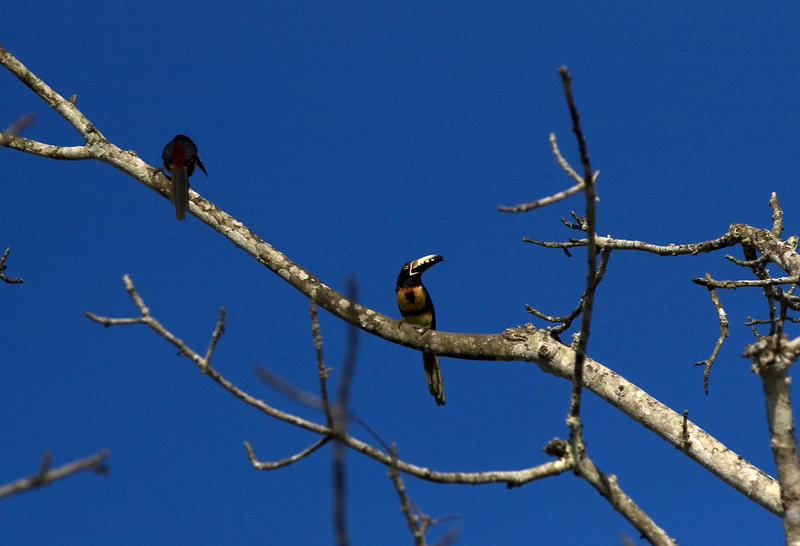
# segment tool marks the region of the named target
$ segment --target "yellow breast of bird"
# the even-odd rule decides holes
[[[424,291],[421,285],[416,287],[402,287],[398,289],[396,293],[398,305],[402,312],[412,312],[422,310],[427,303]]]
[[[398,305],[404,321],[417,325],[424,326],[429,326],[432,322],[432,313],[427,299],[425,289],[421,286],[415,287],[402,287],[398,289],[396,294]]]

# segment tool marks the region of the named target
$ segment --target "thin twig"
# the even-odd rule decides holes
[[[558,458],[563,461],[578,461],[579,467],[575,468],[576,474],[594,486],[609,502],[613,508],[619,512],[630,522],[653,544],[674,544],[662,529],[655,524],[652,520],[618,485],[616,476],[602,473],[594,464],[586,453],[582,453],[579,458],[570,452],[572,442],[557,438],[553,438],[544,448],[545,453]]]
[[[770,324],[775,321],[767,319],[755,319],[749,316],[745,322],[746,327],[747,326]],[[800,323],[800,318],[796,317],[786,317],[785,320],[793,323]]]
[[[551,133],[549,137],[554,156],[559,164],[571,178],[575,180],[577,184],[567,189],[550,196],[545,197],[535,201],[511,206],[498,206],[498,210],[502,212],[523,212],[531,210],[555,203],[583,190],[585,186],[584,181],[574,170],[562,156],[558,147],[555,134]],[[593,174],[593,181],[596,181],[599,175],[599,170]]]
[[[20,278],[8,277],[3,273],[8,267],[5,263],[8,256],[10,252],[10,247],[5,250],[0,258],[0,279],[10,284],[19,284],[24,283],[24,279]]]
[[[278,461],[270,462],[259,461],[256,456],[249,442],[244,442],[248,457],[255,469],[260,470],[274,470],[294,463],[306,457],[330,441],[332,437],[323,437],[307,448],[291,456]]]
[[[772,192],[770,198],[769,203],[772,213],[773,226],[771,230],[772,234],[777,238],[781,236],[784,228],[783,223],[783,211],[779,204],[776,192]]]
[[[585,216],[579,216],[576,211],[570,211],[570,214],[574,221],[570,221],[563,217],[560,218],[561,222],[569,228],[577,231],[586,232],[588,228]]]
[[[690,437],[688,430],[688,423],[689,421],[688,416],[689,414],[688,409],[684,409],[683,414],[683,419],[682,442],[682,447],[683,451],[688,451],[691,446],[691,442]]]
[[[555,317],[544,314],[529,305],[524,306],[528,312],[548,322],[561,323],[559,326],[549,328],[548,332],[555,336],[565,331],[570,327],[572,322],[580,313],[583,308],[584,299],[586,295],[585,289],[577,305],[569,314],[559,317]],[[610,255],[611,249],[604,249],[601,254],[601,258],[596,277],[596,284],[599,284],[605,273]]]
[[[108,466],[104,463],[110,455],[110,450],[105,449],[97,453],[85,458],[73,461],[55,469],[50,468],[51,455],[48,451],[43,453],[39,471],[37,473],[4,485],[0,486],[0,498],[19,493],[43,486],[76,473],[86,470],[99,474],[108,474]]]
[[[745,259],[753,264],[750,268],[754,275],[759,279],[763,281],[770,280],[770,274],[766,267],[766,262],[757,262],[757,249],[748,241],[742,243],[742,248]],[[768,311],[770,320],[770,334],[774,334],[775,330],[775,299],[782,297],[782,292],[779,288],[768,285],[762,287],[763,292],[767,300]],[[767,254],[763,251],[762,254]]]
[[[768,258],[765,254],[758,257],[753,260],[741,260],[736,258],[731,255],[726,254],[725,258],[734,263],[741,266],[746,267],[750,267],[767,264]]]
[[[327,379],[331,369],[325,366],[322,348],[322,339],[317,310],[317,306],[314,300],[310,300],[310,313],[313,341],[315,349],[318,374],[320,386],[320,398],[324,412],[326,417],[326,421],[329,427],[333,427],[333,418],[328,397],[327,386]]]
[[[218,341],[225,330],[225,324],[226,312],[224,307],[221,307],[219,313],[217,323],[213,332],[206,354],[204,358],[205,362],[210,362]]]
[[[359,344],[359,330],[351,326],[347,330],[347,338],[346,349],[343,361],[342,374],[338,385],[337,398],[337,404],[345,410],[348,408],[349,402],[350,391],[354,374]],[[351,276],[346,279],[346,295],[349,300],[356,302],[358,298],[358,288],[354,277]]]
[[[576,463],[583,455],[582,425],[580,415],[581,396],[583,385],[584,366],[590,329],[595,289],[597,285],[597,263],[596,259],[597,247],[595,239],[596,233],[596,205],[597,195],[585,138],[580,123],[580,116],[572,94],[571,75],[563,65],[559,70],[572,123],[572,129],[577,140],[583,172],[584,190],[586,205],[587,265],[586,287],[582,301],[580,337],[577,344],[567,424],[570,430],[570,439],[572,454]]]
[[[641,509],[619,486],[616,475],[606,474],[599,470],[588,456],[584,456],[581,460],[578,474],[592,485],[602,495],[608,500],[612,507],[627,519],[650,543],[656,545],[673,546],[677,543]]]
[[[720,335],[717,341],[710,357],[706,360],[698,362],[694,366],[705,366],[703,377],[704,392],[707,396],[709,392],[709,376],[710,372],[724,341],[729,336],[729,325],[726,314],[715,288],[709,282],[706,286],[709,292],[714,306],[716,310],[720,327]],[[706,274],[706,281],[710,281],[710,275]]]
[[[426,544],[425,534],[430,527],[444,522],[461,519],[461,515],[453,514],[431,519],[429,514],[423,512],[416,503],[411,500],[406,491],[405,486],[397,468],[397,447],[394,443],[389,450],[392,460],[388,473],[400,501],[401,510],[405,517],[408,526],[414,538],[415,545],[422,546]],[[451,529],[434,544],[440,546],[454,543],[459,533],[457,529]]]
[[[349,398],[357,360],[359,336],[359,330],[350,325],[347,329],[347,340],[341,375],[338,386],[336,408],[341,410],[334,413],[333,427],[337,438],[345,433],[348,425],[347,413],[349,409]],[[332,451],[333,499],[334,504],[333,513],[334,526],[339,546],[347,546],[349,542],[346,513],[346,474],[344,444],[338,441],[334,445]],[[346,280],[346,293],[348,300],[357,301],[358,291],[356,280],[351,275]]]
[[[414,538],[415,545],[420,546],[425,546],[425,533],[430,522],[430,518],[426,514],[421,517],[413,513],[410,499],[406,492],[404,484],[397,469],[397,447],[393,444],[390,449],[391,460],[388,475],[398,495],[400,502],[401,510],[405,517],[408,526]]]

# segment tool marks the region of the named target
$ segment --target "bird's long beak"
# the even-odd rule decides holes
[[[420,274],[426,270],[433,265],[440,262],[444,260],[443,256],[439,255],[427,255],[411,262],[409,269],[409,274],[411,275]]]

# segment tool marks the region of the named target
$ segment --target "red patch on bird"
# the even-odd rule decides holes
[[[173,151],[171,163],[174,168],[181,168],[185,166],[185,159],[183,142],[179,140],[175,142],[175,145]]]

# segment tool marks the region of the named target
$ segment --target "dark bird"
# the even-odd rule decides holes
[[[428,292],[421,282],[422,273],[435,264],[445,260],[441,255],[428,255],[405,264],[402,268],[397,279],[396,290],[397,303],[404,322],[430,329],[436,329],[436,322],[433,304]],[[425,373],[430,392],[435,398],[437,405],[445,405],[445,396],[441,370],[437,356],[423,351],[423,360]]]
[[[183,220],[188,209],[189,199],[189,179],[197,165],[207,177],[204,166],[198,155],[197,148],[189,136],[178,134],[165,147],[162,153],[165,168],[170,171],[172,186],[172,199],[175,209],[177,220]]]

